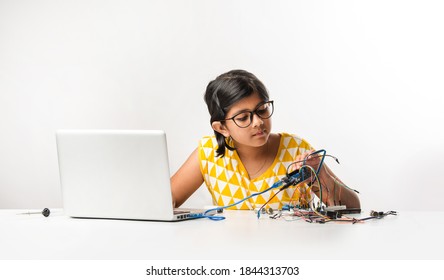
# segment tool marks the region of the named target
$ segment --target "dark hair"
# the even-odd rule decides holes
[[[232,70],[219,76],[208,84],[204,97],[206,103],[211,117],[210,120],[211,125],[215,121],[219,121],[226,118],[226,114],[233,105],[240,100],[253,94],[256,93],[265,101],[269,101],[269,96],[267,90],[262,82],[253,74],[243,70]],[[225,153],[225,148],[232,150],[236,149],[227,144],[225,138],[221,133],[214,131],[218,143],[217,156],[223,157]]]

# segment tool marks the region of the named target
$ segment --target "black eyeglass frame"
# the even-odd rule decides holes
[[[224,121],[232,120],[238,127],[242,128],[246,128],[250,126],[252,124],[253,120],[253,115],[256,114],[259,118],[264,119],[268,119],[273,115],[274,111],[274,101],[272,100],[268,100],[270,101],[265,101],[260,103],[253,111],[246,111],[240,112],[232,117],[227,119],[219,120],[217,120],[221,122]],[[235,118],[241,114],[246,114],[244,113],[249,113],[250,115],[250,121],[248,125],[244,126],[240,126],[235,120]],[[267,117],[263,117],[258,114],[258,109],[265,104],[271,104],[271,112],[269,116]]]

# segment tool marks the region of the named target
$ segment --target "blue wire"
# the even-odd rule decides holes
[[[206,212],[204,213],[198,213],[190,214],[190,217],[194,219],[207,218],[213,220],[223,220],[226,218],[223,216],[218,216],[208,215],[204,214],[208,212]]]

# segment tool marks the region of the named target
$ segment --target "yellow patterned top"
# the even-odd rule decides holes
[[[226,206],[237,202],[251,195],[265,190],[285,176],[287,168],[291,163],[295,161],[296,156],[308,150],[312,149],[311,145],[303,139],[291,134],[285,133],[280,133],[280,143],[277,155],[271,166],[260,176],[252,180],[249,179],[248,173],[244,167],[236,151],[231,151],[226,149],[224,157],[216,157],[216,150],[218,145],[215,136],[207,136],[202,138],[199,143],[198,152],[201,170],[206,185],[211,194],[214,204],[220,206]],[[279,193],[267,204],[267,208],[280,209],[282,205],[290,202],[310,199],[310,194],[305,187],[289,188]],[[277,188],[260,195],[255,196],[230,208],[231,209],[255,209],[259,208],[273,196],[278,190]]]

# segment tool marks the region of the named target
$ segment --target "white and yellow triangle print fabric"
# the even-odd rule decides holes
[[[212,196],[214,204],[220,206],[227,206],[237,202],[253,194],[265,190],[285,176],[287,168],[291,163],[295,161],[296,156],[313,148],[304,140],[294,135],[286,133],[280,133],[281,136],[279,149],[273,164],[260,176],[250,181],[248,174],[241,161],[236,151],[226,150],[224,157],[216,157],[217,142],[215,136],[206,136],[201,139],[199,145],[199,153],[200,166],[204,179],[206,185]],[[283,205],[291,201],[310,200],[310,194],[305,187],[298,187],[297,189],[289,188],[279,193],[267,204],[267,208],[280,209]],[[259,208],[275,194],[278,190],[273,190],[262,194],[258,195],[232,207],[229,209],[236,209],[249,210]]]

